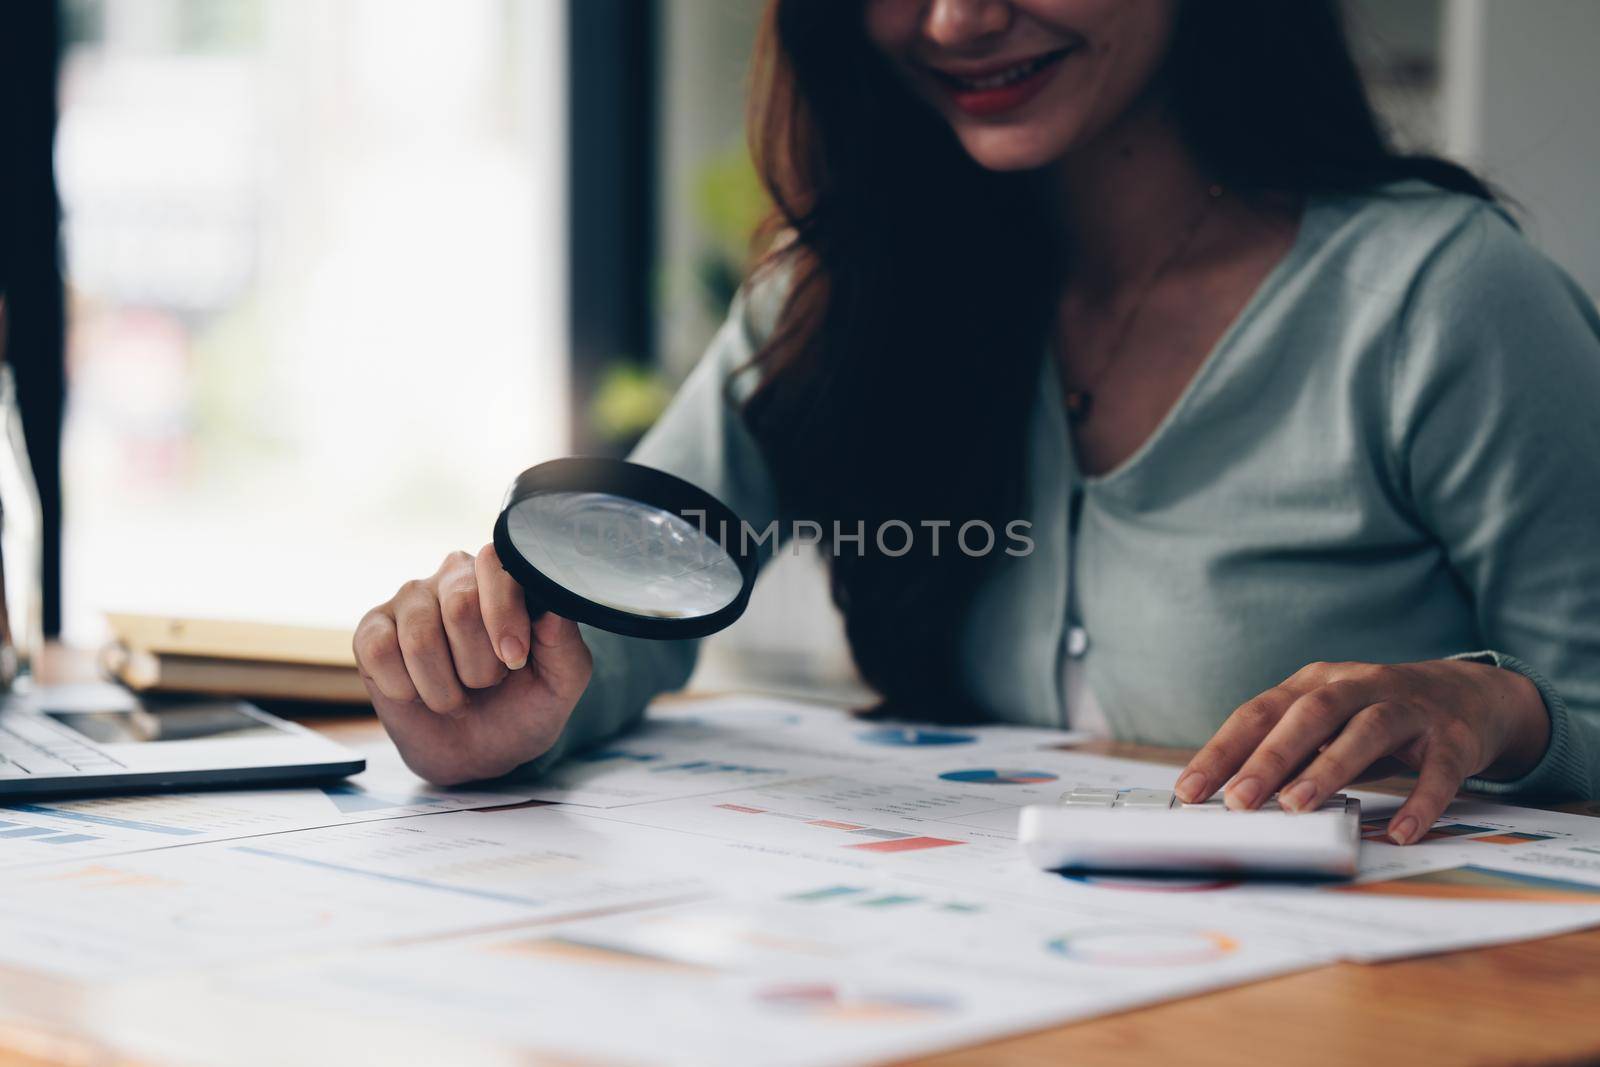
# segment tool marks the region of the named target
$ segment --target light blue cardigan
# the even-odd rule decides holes
[[[974,698],[999,721],[1063,725],[1062,660],[1068,625],[1086,630],[1085,676],[1118,739],[1197,747],[1237,705],[1314,660],[1404,662],[1472,653],[1528,675],[1542,691],[1553,725],[1548,753],[1518,782],[1472,782],[1492,792],[1594,796],[1600,779],[1600,320],[1592,303],[1491,206],[1410,183],[1370,196],[1311,199],[1296,242],[1229,329],[1153,436],[1115,471],[1089,478],[1077,472],[1051,359],[1044,359],[1032,426],[1027,513],[1036,547],[1026,558],[1001,556],[962,626],[963,673]],[[771,330],[781,295],[770,282],[741,296],[708,353],[633,458],[702,485],[759,528],[780,516],[780,492],[723,388]],[[597,672],[557,747],[522,770],[530,774],[635,722],[653,695],[682,686],[694,665],[695,644],[636,641],[586,629]],[[1081,494],[1080,523],[1068,534],[1072,496]],[[748,372],[733,394],[749,394]]]

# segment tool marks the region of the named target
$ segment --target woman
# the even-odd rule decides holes
[[[1388,827],[1397,844],[1417,841],[1462,784],[1494,793],[1593,796],[1600,770],[1600,326],[1591,303],[1517,234],[1480,182],[1460,167],[1387,149],[1355,74],[1331,0],[777,0],[768,23],[753,120],[758,162],[778,208],[772,246],[707,356],[635,457],[706,487],[758,528],[777,517],[803,517],[844,532],[829,554],[833,587],[861,673],[901,713],[1104,729],[1120,739],[1203,747],[1179,777],[1179,797],[1253,808],[1279,789],[1286,808],[1308,808],[1389,758],[1418,772],[1415,787]],[[455,556],[364,618],[355,645],[376,708],[412,768],[442,783],[531,772],[636,720],[649,697],[686,681],[693,646],[626,641],[547,616],[532,625],[492,549]],[[998,531],[1020,516],[1030,523],[1031,554],[941,552],[923,535],[905,555],[882,551],[870,531],[895,518],[927,533],[979,519]]]

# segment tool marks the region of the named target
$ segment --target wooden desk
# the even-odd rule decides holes
[[[1600,929],[1545,940],[1376,965],[1339,964],[1280,978],[951,1052],[917,1061],[926,1067],[1003,1067],[1182,1064],[1186,1067],[1236,1067],[1243,1062],[1350,1067],[1379,1063],[1432,1064],[1576,1064],[1600,1061]],[[0,1067],[70,1067],[133,1063],[73,1034],[0,1024]],[[354,742],[381,734],[381,727],[368,715],[306,720],[309,726]],[[1100,742],[1084,747],[1104,754],[1182,764],[1184,751]],[[37,981],[0,971],[0,1002],[38,996]]]

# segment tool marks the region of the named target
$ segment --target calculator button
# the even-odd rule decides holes
[[[1133,808],[1149,808],[1166,809],[1172,806],[1175,796],[1168,790],[1130,789],[1123,792],[1118,799],[1117,806]]]

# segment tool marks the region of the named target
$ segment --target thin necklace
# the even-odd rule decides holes
[[[1075,425],[1085,422],[1092,414],[1096,389],[1126,345],[1132,326],[1154,288],[1187,251],[1209,214],[1211,206],[1224,194],[1221,185],[1212,184],[1208,189],[1206,198],[1168,255],[1161,260],[1143,284],[1136,298],[1120,320],[1104,358],[1082,384],[1065,387],[1063,401],[1069,421]]]

